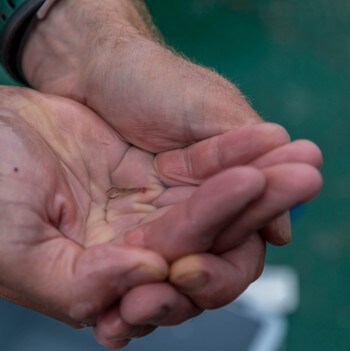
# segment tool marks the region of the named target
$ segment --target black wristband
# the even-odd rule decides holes
[[[25,42],[30,31],[30,30],[37,20],[36,14],[46,1],[44,0],[0,0],[0,24],[2,28],[0,35],[0,59],[2,64],[7,71],[14,79],[23,84],[28,85],[23,74],[21,61]]]

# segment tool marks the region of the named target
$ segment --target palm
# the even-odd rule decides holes
[[[97,308],[104,308],[129,288],[128,283],[117,285],[109,282],[117,273],[111,271],[131,249],[123,245],[123,235],[129,230],[157,215],[162,209],[161,201],[155,202],[166,191],[159,181],[153,163],[153,154],[132,147],[123,141],[90,110],[64,99],[44,96],[26,90],[22,95],[15,91],[6,96],[9,106],[16,106],[16,111],[2,117],[1,130],[2,170],[1,198],[6,217],[2,217],[5,227],[14,226],[12,241],[5,241],[1,248],[1,257],[7,257],[5,266],[11,266],[18,254],[23,257],[19,266],[17,260],[12,272],[7,272],[6,276],[18,277],[30,272],[34,285],[24,279],[21,287],[15,286],[16,295],[13,299],[20,299],[18,291],[26,292],[27,297],[33,305],[39,299],[49,305],[56,305],[57,310],[64,311],[75,320],[93,316]],[[137,269],[148,256],[161,267],[155,268],[160,279],[164,278],[166,271],[165,263],[157,255],[147,252],[144,257],[136,257],[126,271]],[[106,271],[98,284],[90,284],[85,278],[102,268]],[[55,283],[43,289],[50,276],[56,276]],[[151,274],[145,274],[145,282],[156,280]],[[98,305],[92,306],[89,301],[93,295]],[[53,313],[45,310],[45,306],[38,307],[46,313]],[[113,245],[102,245],[114,240]],[[139,255],[143,250],[134,248]],[[56,316],[64,320],[68,316]],[[7,282],[6,287],[11,286],[11,282]],[[73,306],[77,301],[82,303]]]

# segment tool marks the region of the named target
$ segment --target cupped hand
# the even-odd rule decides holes
[[[124,244],[123,236],[126,231],[138,225],[158,211],[152,202],[164,192],[164,186],[160,183],[153,165],[153,155],[128,145],[123,141],[91,111],[84,107],[65,99],[42,95],[31,90],[2,87],[0,91],[1,96],[0,133],[1,152],[0,163],[0,223],[1,227],[0,268],[0,290],[2,295],[11,300],[39,311],[76,326],[93,323],[96,316],[106,309],[132,287],[140,284],[162,281],[167,277],[168,267],[163,258],[154,252]]]
[[[5,88],[1,88],[1,141],[2,145],[1,168],[1,218],[3,237],[0,268],[2,272],[1,294],[11,300],[76,326],[96,323],[97,339],[108,346],[119,347],[125,345],[130,337],[146,335],[157,325],[178,323],[199,313],[205,305],[195,296],[181,294],[167,283],[151,285],[155,282],[163,282],[167,275],[167,263],[152,250],[157,250],[170,262],[187,254],[201,253],[191,257],[205,266],[203,258],[235,223],[244,209],[253,207],[259,197],[266,196],[266,182],[279,178],[282,168],[273,170],[273,163],[293,161],[312,164],[318,162],[315,149],[302,159],[295,156],[295,147],[283,146],[279,148],[265,136],[272,132],[281,135],[280,144],[284,145],[283,130],[276,126],[265,124],[249,127],[204,141],[199,145],[155,155],[127,144],[91,111],[69,100],[52,96],[45,96],[26,89]],[[262,264],[264,245],[260,238],[245,240],[253,234],[247,229],[245,235],[229,234],[232,240],[225,246],[233,260],[240,260],[242,248],[251,247],[257,257],[255,262],[242,261],[243,268],[256,273],[238,279],[241,288],[237,288],[237,293],[254,279]],[[297,201],[305,200],[314,195],[320,185],[317,172],[310,166],[300,165],[295,182],[306,174],[311,174],[312,188],[264,214],[254,225],[259,226]],[[172,268],[171,280],[184,291],[189,284],[178,279],[185,271],[180,259]],[[270,167],[262,172],[252,167],[231,167],[252,162],[257,168]],[[196,175],[187,165],[190,156],[195,165]],[[256,141],[245,148],[249,134]],[[172,311],[169,316],[169,305],[178,307],[177,315]],[[223,302],[212,296],[212,307]],[[212,149],[217,144],[221,162],[217,163],[218,155]],[[141,306],[130,307],[131,301],[140,301]],[[141,293],[145,303],[132,297]],[[216,273],[225,272],[219,264]],[[201,158],[198,149],[209,157]],[[190,272],[190,280],[198,278]],[[120,308],[117,301],[123,296]],[[232,270],[231,261],[226,269]]]
[[[28,89],[2,87],[0,91],[1,97],[1,115],[0,202],[1,239],[0,270],[1,274],[0,289],[1,295],[15,302],[49,315],[77,327],[96,323],[102,314],[113,310],[113,305],[135,286],[165,281],[168,273],[168,264],[158,253],[135,245],[128,239],[149,223],[157,223],[163,218],[174,226],[188,230],[190,235],[178,245],[176,258],[189,253],[203,252],[209,249],[208,245],[198,247],[193,240],[195,235],[204,244],[207,240],[200,226],[195,232],[190,232],[194,227],[188,220],[186,207],[193,210],[200,224],[211,206],[212,220],[219,223],[235,216],[265,190],[265,179],[264,174],[252,167],[231,168],[220,172],[201,185],[189,182],[173,186],[164,182],[158,166],[158,157],[172,162],[171,154],[155,155],[126,143],[92,111],[70,100],[53,96],[46,96]],[[158,240],[168,242],[168,233],[162,224],[153,230]],[[180,318],[199,313],[199,307],[189,305]],[[232,203],[231,213],[226,212],[224,219],[217,207]],[[149,306],[143,306],[138,313],[155,315],[159,310],[150,311]],[[202,207],[203,199],[216,193],[215,200]],[[273,145],[262,137],[262,149],[269,150]],[[172,298],[172,289],[168,283],[168,292],[163,297],[166,301]],[[124,332],[134,328],[121,319]],[[266,133],[270,127],[261,126],[260,136]],[[232,191],[218,191],[218,187],[232,188]],[[150,331],[149,327],[138,331],[138,335]],[[179,305],[188,298],[183,295]],[[203,151],[209,150],[204,143]],[[165,257],[171,262],[173,258]],[[239,187],[231,186],[237,183]]]
[[[267,144],[266,133],[277,132],[279,127],[265,124],[245,128],[219,136],[220,142],[214,138],[184,149],[164,153],[156,157],[156,163],[162,179],[167,185],[201,184],[208,175],[239,164],[249,164],[260,169],[265,177],[265,190],[259,198],[246,206],[238,202],[245,197],[247,181],[250,190],[258,185],[258,180],[250,178],[245,174],[232,178],[229,187],[223,179],[225,172],[205,182],[195,194],[187,194],[189,201],[176,204],[166,215],[128,233],[128,242],[161,252],[170,262],[180,258],[171,266],[170,279],[173,286],[166,283],[149,284],[134,288],[124,296],[121,302],[99,318],[95,329],[96,335],[102,344],[111,348],[117,348],[131,338],[146,334],[158,325],[175,325],[198,314],[199,309],[211,309],[220,307],[232,301],[244,291],[261,273],[264,265],[265,243],[260,234],[262,227],[265,236],[279,234],[279,240],[289,240],[289,232],[283,233],[265,226],[269,222],[294,205],[308,200],[317,194],[320,189],[322,182],[317,169],[322,165],[322,157],[318,148],[311,142],[302,140],[282,146],[270,151]],[[228,199],[233,192],[235,201],[219,202],[217,195],[226,192]],[[166,240],[155,233],[160,231],[168,234]],[[255,136],[255,142],[247,143],[249,136]],[[194,249],[202,254],[190,254]],[[171,221],[177,217],[177,226]],[[241,154],[231,150],[242,150]],[[214,204],[215,212],[211,211]],[[212,147],[220,144],[219,148]],[[218,157],[218,150],[222,157]]]

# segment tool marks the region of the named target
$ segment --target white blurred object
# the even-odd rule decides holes
[[[295,270],[287,266],[270,266],[272,265],[266,267],[261,277],[246,290],[238,300],[240,302],[264,312],[276,315],[284,315],[293,313],[298,309],[300,302],[300,287],[298,274]]]

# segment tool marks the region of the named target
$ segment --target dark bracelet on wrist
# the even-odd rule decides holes
[[[57,0],[0,0],[0,62],[12,78],[23,84],[28,85],[24,76],[21,63],[24,46],[31,29],[37,21],[41,20],[44,18],[51,7]]]

